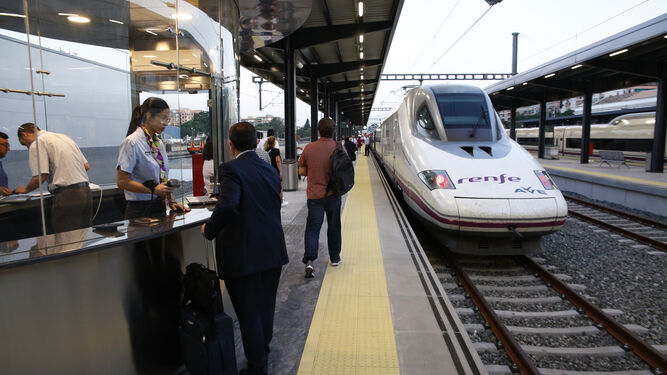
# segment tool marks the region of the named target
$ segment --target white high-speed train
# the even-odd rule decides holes
[[[626,158],[641,161],[645,160],[646,153],[652,151],[654,139],[655,112],[643,112],[622,115],[613,119],[607,124],[597,124],[591,125],[590,139],[593,145],[593,155],[597,155],[598,150],[614,150],[623,151]],[[577,125],[553,127],[553,131],[545,132],[545,141],[550,146],[556,146],[562,155],[579,155],[581,150],[581,126]],[[520,128],[516,129],[517,142],[530,151],[537,151],[539,128],[533,127],[531,128]]]
[[[421,220],[429,225],[440,240],[453,252],[475,254],[517,254],[535,252],[541,250],[541,236],[551,233],[561,228],[567,215],[567,206],[563,197],[544,168],[525,150],[507,136],[500,120],[485,92],[477,87],[458,85],[435,85],[416,88],[408,92],[400,105],[382,124],[374,136],[374,151],[392,183],[400,189],[408,206]]]

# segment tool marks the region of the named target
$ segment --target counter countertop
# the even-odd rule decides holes
[[[115,246],[150,239],[203,224],[212,215],[207,207],[197,207],[186,213],[171,213],[165,218],[153,224],[140,224],[132,220],[117,221],[118,227],[114,230],[103,230],[93,227],[74,230],[12,241],[0,242],[0,269],[50,260],[87,252],[96,251]]]

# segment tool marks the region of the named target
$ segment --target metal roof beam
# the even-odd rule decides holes
[[[304,67],[301,71],[308,71],[306,75],[310,76],[311,71],[315,76],[320,77],[343,73],[349,71],[354,70],[358,70],[362,67],[374,66],[382,64],[382,60],[379,59],[375,60],[357,61],[351,62],[347,62],[328,64],[321,64]],[[298,71],[297,75],[301,75]]]
[[[586,86],[585,82],[562,79],[555,80],[543,79],[535,79],[528,82],[530,85],[564,91],[582,93],[586,92]]]
[[[363,33],[364,34],[391,29],[393,22],[389,21],[358,23],[339,25],[333,25],[318,27],[301,28],[294,33],[290,35],[294,48],[298,49],[309,48],[318,45],[333,42],[344,39],[354,38]],[[271,45],[280,48],[284,43],[284,39]]]
[[[352,88],[358,87],[362,84],[367,85],[376,84],[378,80],[355,80],[353,81],[337,82],[333,82],[327,83],[327,87],[332,91],[337,91]],[[319,84],[322,85],[324,84]]]
[[[646,63],[638,61],[625,62],[615,61],[604,61],[599,60],[595,61],[590,61],[585,64],[587,66],[608,70],[616,72],[636,75],[656,79],[660,77],[660,64],[652,63]],[[662,64],[663,68],[666,65]]]

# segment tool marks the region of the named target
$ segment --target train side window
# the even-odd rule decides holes
[[[418,126],[416,130],[419,135],[430,138],[437,137],[437,132],[435,128],[434,122],[430,113],[426,105],[424,105],[418,110],[416,122]]]

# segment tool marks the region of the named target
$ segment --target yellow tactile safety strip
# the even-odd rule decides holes
[[[333,267],[329,264],[327,268],[299,367],[298,375],[318,375],[322,374],[341,375],[376,375],[399,374],[399,368],[392,321],[370,180],[367,158],[360,155],[357,163],[354,188],[349,192],[342,215],[342,246],[341,257],[343,261],[339,267]]]
[[[663,187],[667,188],[667,183],[636,178],[621,176],[611,174],[596,172],[582,170],[552,165],[542,163],[542,166],[554,169],[572,172],[576,173],[596,176],[614,179],[621,180],[643,184],[656,186]]]

